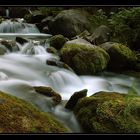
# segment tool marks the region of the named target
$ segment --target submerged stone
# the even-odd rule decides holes
[[[59,104],[61,102],[61,98],[60,94],[54,91],[51,87],[37,86],[35,87],[34,88],[37,93],[39,93],[45,95],[49,97],[53,97],[52,98],[55,104]]]
[[[85,89],[84,90],[78,91],[73,94],[68,101],[65,106],[65,108],[72,110],[73,110],[75,106],[79,99],[80,99],[87,96],[87,91],[89,90]]]

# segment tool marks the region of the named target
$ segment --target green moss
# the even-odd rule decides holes
[[[61,59],[70,66],[72,66],[73,65],[71,59],[79,52],[83,51],[87,51],[89,49],[92,49],[88,47],[87,49],[87,46],[85,45],[77,44],[69,43],[71,44],[66,43],[62,48],[60,51],[61,55]]]
[[[132,68],[135,64],[137,60],[136,56],[135,55],[129,48],[124,45],[117,43],[113,43],[109,44],[109,46],[106,46],[106,43],[104,46],[102,43],[102,48],[106,50],[108,53],[110,57],[109,68],[113,70],[118,70]]]
[[[111,54],[113,58],[113,55],[115,60],[116,58],[119,62],[126,63],[127,60],[129,64],[130,63],[131,63],[135,61],[136,61],[136,57],[134,53],[127,47],[121,44],[115,43],[114,44],[108,51],[110,54],[110,56]]]
[[[60,48],[61,50],[61,47],[65,44],[66,40],[64,36],[59,34],[60,35],[56,35],[50,38],[50,46],[51,46],[59,50]]]
[[[106,67],[109,60],[109,56],[103,49],[99,48],[93,48],[86,45],[76,44],[65,44],[63,48],[61,50],[61,56],[62,60],[66,63],[78,74],[95,74],[95,73],[103,71]]]
[[[73,63],[74,61],[75,71],[79,74],[94,74],[98,72],[100,72],[105,69],[109,60],[109,57],[107,53],[106,53],[102,50],[98,48],[97,48],[93,50],[83,51],[79,53],[72,58]]]
[[[2,102],[0,104],[1,115],[0,116],[0,132],[3,133],[43,133],[61,133],[68,132],[66,128],[65,128],[57,121],[50,115],[48,113],[42,112],[40,111],[31,104],[28,103],[22,100],[12,96],[6,94],[2,92],[0,92],[0,100],[2,100]]]
[[[85,131],[92,133],[140,133],[140,97],[135,95],[133,98],[128,98],[131,100],[126,100],[127,97],[126,94],[122,94],[113,92],[109,93],[107,92],[100,92],[88,97],[86,97],[79,100],[75,107],[74,112],[79,122],[83,127]]]
[[[47,52],[52,53],[57,55],[58,54],[57,50],[53,47],[50,47],[46,48]]]
[[[126,8],[120,8],[118,12],[114,12],[110,18],[109,20],[111,28],[113,29],[114,33],[113,37],[112,35],[112,40],[115,41],[123,43],[125,43],[131,48],[137,50],[139,49],[139,45],[140,29],[140,19],[139,21],[140,15],[140,7],[130,7]]]

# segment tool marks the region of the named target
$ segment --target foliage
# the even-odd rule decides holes
[[[122,43],[127,44],[129,46],[133,48],[133,46],[137,45],[138,37],[140,34],[140,7],[135,7],[131,8],[127,8],[129,9],[123,8],[122,8],[118,11],[120,12],[114,13],[110,13],[112,14],[109,20],[110,26],[111,27],[113,28],[114,32],[113,41],[121,42]]]
[[[101,9],[100,9],[98,10],[97,10],[95,14],[90,16],[89,15],[89,19],[92,25],[93,29],[94,29],[99,26],[102,25],[108,25],[108,18],[105,12]]]
[[[47,16],[52,15],[54,16],[58,14],[60,11],[64,10],[64,8],[62,7],[38,7],[38,9],[42,14]]]

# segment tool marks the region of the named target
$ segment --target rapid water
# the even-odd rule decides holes
[[[50,66],[46,64],[46,60],[51,59],[59,60],[60,59],[57,55],[46,52],[46,48],[50,46],[48,43],[41,45],[39,41],[34,40],[30,40],[29,42],[22,45],[17,43],[18,47],[19,47],[19,51],[15,52],[11,52],[7,51],[6,55],[0,55],[0,90],[17,97],[25,100],[34,104],[42,110],[48,112],[52,113],[54,115],[66,124],[71,130],[71,132],[82,132],[80,127],[74,116],[73,112],[66,109],[61,105],[54,106],[51,99],[43,95],[39,94],[34,90],[33,86],[44,86],[51,87],[57,92],[61,95],[63,100],[68,100],[74,92],[85,89],[88,89],[88,96],[89,96],[99,91],[115,91],[125,93],[127,93],[129,89],[137,79],[133,77],[111,73],[104,73],[99,76],[79,76],[72,72],[68,70],[54,66]],[[9,34],[10,31],[12,31],[12,34],[17,35],[17,32],[19,32],[19,28],[21,30],[20,34],[23,35],[28,31],[30,35],[30,31],[25,28],[29,26],[22,27],[26,24],[22,24],[18,25],[17,23],[11,23],[11,20],[0,24],[0,33],[6,36],[5,32]],[[139,84],[135,90],[139,90]],[[37,29],[33,29],[33,31],[37,31]],[[41,35],[39,32],[37,36]]]

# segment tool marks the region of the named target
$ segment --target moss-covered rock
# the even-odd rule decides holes
[[[107,42],[99,46],[102,48],[107,51],[110,57],[110,61],[108,66],[109,68],[110,69],[115,71],[120,70],[128,69],[129,68],[133,68],[133,66],[135,66],[137,58],[136,57],[134,53],[127,47],[126,46],[119,43],[109,42]]]
[[[49,97],[53,97],[52,98],[55,104],[59,104],[60,103],[62,98],[61,98],[60,94],[56,92],[50,87],[39,86],[35,86],[34,88],[36,92],[47,96]]]
[[[10,95],[0,92],[0,133],[61,133],[68,132],[68,130],[61,124],[49,114],[44,112],[39,111],[38,109],[31,104],[28,103],[22,100]]]
[[[65,44],[66,40],[66,38],[62,35],[58,34],[60,35],[56,35],[50,38],[50,46],[51,46],[57,49],[57,50],[61,49],[61,47]]]
[[[83,127],[86,132],[93,133],[140,133],[140,96],[129,95],[112,92],[102,92],[104,91],[96,93],[95,94],[89,97],[85,97],[79,100],[74,109],[74,112],[79,122]]]
[[[53,47],[48,47],[47,46],[46,51],[50,53],[57,54],[58,53],[56,49]]]
[[[62,49],[61,50],[61,59],[67,64],[78,74],[95,74],[104,70],[107,66],[109,60],[109,56],[103,49],[96,47],[90,47],[87,45],[78,44],[70,43],[66,43]]]

